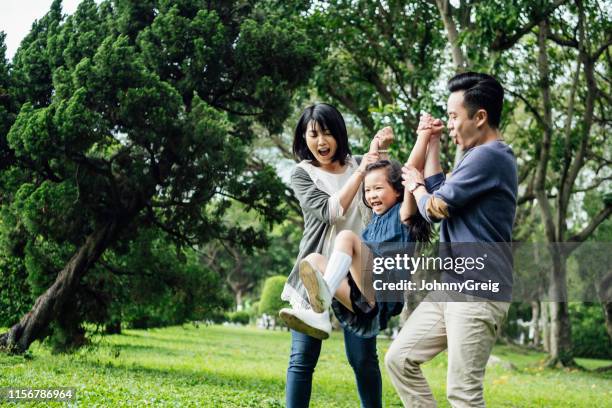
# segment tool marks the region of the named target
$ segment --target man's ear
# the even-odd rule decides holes
[[[475,124],[478,128],[480,128],[486,124],[488,120],[488,115],[486,110],[484,109],[480,109],[474,114],[474,118]]]

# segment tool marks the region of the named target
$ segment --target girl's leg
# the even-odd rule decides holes
[[[344,332],[345,348],[347,357],[350,364],[354,371],[359,395],[361,403],[361,407],[368,408],[377,408],[382,407],[382,380],[379,365],[376,347],[376,336],[369,338],[363,338],[355,335],[345,329]]]
[[[350,298],[350,289],[347,278],[343,278],[339,286],[334,295],[335,298],[345,307],[351,311],[353,311],[352,304]],[[309,262],[317,268],[317,270],[324,274],[326,270],[327,266],[327,262],[326,258],[322,255],[317,253],[308,254],[304,259]]]
[[[350,273],[354,281],[357,285],[360,291],[373,307],[375,300],[375,296],[372,283],[372,273],[370,269],[365,267],[371,265],[371,253],[368,247],[364,245],[360,237],[351,231],[347,230],[343,230],[337,235],[334,245],[334,252],[339,251],[348,255],[352,258],[350,266]],[[336,272],[326,270],[326,274]]]
[[[312,376],[320,354],[322,341],[291,329],[292,340],[291,347],[291,353],[287,372],[286,389],[286,404],[287,408],[308,408],[310,399],[312,386]]]

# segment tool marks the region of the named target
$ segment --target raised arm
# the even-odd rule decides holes
[[[443,172],[440,163],[440,137],[438,136],[436,137],[431,137],[429,142],[424,169],[424,177],[426,178]]]
[[[339,203],[342,208],[342,214],[349,207],[360,187],[365,175],[365,170],[368,164],[375,163],[379,158],[379,153],[371,148],[369,153],[368,153],[362,157],[361,162],[358,168],[349,179],[346,183],[339,191],[337,195]]]
[[[393,129],[389,126],[387,126],[378,131],[374,137],[370,145],[370,152],[375,152],[379,153],[379,160],[389,160],[388,149],[394,139],[394,134]]]
[[[425,113],[421,115],[419,124],[417,128],[417,139],[408,159],[404,166],[417,168],[422,172],[426,164],[426,158],[429,153],[428,147],[432,138],[437,138],[439,142],[439,136],[442,127],[441,121],[432,118],[430,114]],[[413,195],[405,184],[403,203],[400,208],[400,217],[402,222],[408,224],[410,219],[418,210],[417,204]]]
[[[325,223],[332,224],[345,213],[359,189],[365,173],[365,168],[368,164],[377,161],[377,153],[368,153],[362,159],[359,167],[340,190],[331,195],[317,187],[306,170],[298,166],[293,172],[291,178],[291,185],[303,211],[312,215],[316,218]]]
[[[433,125],[433,118],[427,113],[421,115],[420,121],[417,130],[417,138],[406,164],[404,165],[414,167],[422,171],[425,165],[428,146],[431,137],[437,129]]]
[[[440,152],[440,139],[444,125],[440,119],[433,118],[430,114],[424,113],[421,118],[417,132],[420,138],[422,135],[427,137],[428,146],[426,148],[426,153],[423,166],[419,166],[420,163],[406,163],[408,167],[414,167],[423,172],[425,177],[426,178],[430,176],[441,172],[440,160],[439,156]]]
[[[405,186],[403,200],[400,209],[400,219],[402,223],[406,224],[410,224],[410,218],[418,211],[418,207],[415,199],[412,193]]]
[[[364,177],[365,171],[367,165],[383,159],[388,159],[387,149],[394,140],[394,134],[391,127],[386,127],[382,129],[375,135],[370,144],[369,151],[362,159],[359,167],[338,193],[338,200],[343,210],[346,210],[351,203],[355,195],[359,189]]]

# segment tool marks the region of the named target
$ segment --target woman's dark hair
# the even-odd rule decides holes
[[[488,118],[488,124],[493,128],[499,128],[503,104],[504,90],[500,83],[493,77],[487,74],[472,72],[466,72],[455,75],[448,82],[448,88],[450,92],[464,91],[464,98],[463,103],[471,119],[478,109],[483,109],[487,112]]]
[[[319,164],[308,148],[306,138],[307,126],[312,121],[316,122],[323,131],[328,130],[336,141],[337,147],[336,151],[333,157],[333,161],[339,161],[342,166],[345,165],[347,158],[351,154],[349,145],[347,132],[344,120],[339,111],[331,105],[323,103],[318,103],[306,108],[299,119],[294,133],[293,152],[300,160],[311,160],[313,165],[318,166]]]
[[[399,193],[398,202],[402,202],[404,195],[404,186],[402,183],[402,166],[397,160],[381,160],[368,165],[365,171],[365,175],[375,170],[382,169],[386,169],[387,180],[394,190]],[[408,227],[412,238],[416,241],[425,242],[429,242],[431,238],[431,226],[421,215],[418,211],[410,217]],[[367,202],[365,196],[365,183],[362,183],[362,198],[364,203],[367,207],[371,208]]]

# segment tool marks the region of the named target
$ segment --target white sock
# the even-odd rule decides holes
[[[352,257],[341,251],[336,250],[332,252],[323,277],[329,288],[332,295],[333,296],[343,280],[347,275],[352,261]]]

